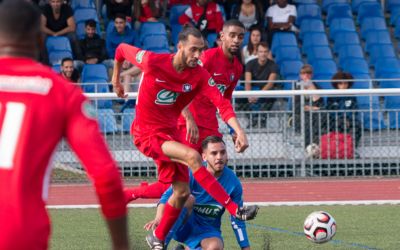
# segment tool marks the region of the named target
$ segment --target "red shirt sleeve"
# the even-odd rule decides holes
[[[152,53],[152,52],[144,50],[141,49],[131,45],[124,43],[122,43],[117,47],[115,55],[115,60],[122,62],[125,60],[127,60],[138,67],[144,71],[147,71],[148,69],[149,62],[149,58]]]
[[[223,17],[221,11],[221,10],[215,13],[216,26],[215,29],[216,27],[216,32],[220,32],[222,29],[224,22]],[[216,3],[217,8],[218,10],[219,6]]]
[[[109,151],[104,140],[99,131],[99,127],[95,117],[95,110],[91,103],[75,88],[71,93],[66,104],[68,114],[66,122],[65,135],[66,139],[81,161],[94,185],[104,216],[109,219],[123,217],[127,212],[124,197],[122,183],[118,168]]]
[[[184,13],[180,16],[179,16],[178,20],[179,24],[184,25],[190,23],[191,20],[189,16],[187,15],[186,14],[186,10],[185,13]],[[190,6],[189,8],[191,8]]]

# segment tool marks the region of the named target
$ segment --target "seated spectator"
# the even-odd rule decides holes
[[[257,58],[257,48],[260,43],[262,39],[262,30],[260,27],[256,26],[252,26],[250,29],[249,41],[248,42],[242,49],[242,62],[245,66],[250,60]]]
[[[336,112],[331,112],[329,116],[329,130],[331,131],[350,134],[355,140],[356,147],[358,146],[362,133],[361,128],[361,124],[357,116],[357,98],[354,96],[334,96],[332,97],[328,97],[327,104],[327,109]],[[354,82],[346,80],[353,80],[353,76],[349,73],[343,72],[337,72],[332,78],[332,85],[335,89],[346,90],[351,88]]]
[[[262,8],[261,4],[256,0],[240,0],[240,3],[234,6],[231,18],[236,19],[237,19],[242,22],[245,27],[246,31],[248,31],[253,25],[257,25],[261,27],[262,27],[263,23],[263,13],[261,12]]]
[[[60,73],[61,76],[65,79],[71,82],[77,83],[80,82],[80,75],[78,71],[74,67],[74,63],[72,58],[63,58],[61,62]]]
[[[134,5],[134,13],[135,27],[140,27],[140,23],[145,22],[158,22],[158,18],[160,17],[160,9],[159,2],[154,0],[135,0]]]
[[[106,41],[106,47],[107,53],[109,58],[114,58],[115,54],[115,51],[117,47],[120,43],[126,43],[132,45],[134,45],[135,35],[133,31],[127,25],[126,19],[124,15],[122,14],[117,14],[114,21],[114,27],[111,32],[107,34]]]
[[[122,14],[126,17],[128,22],[132,22],[131,21],[132,14],[133,0],[106,0],[105,3],[107,16],[108,20],[114,20],[117,16],[117,14]]]
[[[80,50],[82,53],[80,59],[88,64],[95,64],[103,62],[104,60],[108,58],[104,39],[100,38],[100,37],[96,32],[96,26],[97,24],[95,20],[91,19],[85,22],[85,37],[79,41],[80,46]]]
[[[182,25],[192,25],[199,29],[202,33],[205,39],[209,33],[219,33],[222,29],[223,23],[224,23],[221,11],[218,5],[212,1],[204,0],[196,0],[196,3],[190,5],[190,7],[186,9],[184,13],[179,17],[179,23]]]
[[[62,0],[49,0],[49,3],[44,6],[42,10],[42,28],[44,33],[48,36],[66,36],[69,38],[74,56],[76,57],[80,55],[79,47],[77,37],[75,33],[76,26],[73,15],[73,11],[71,7],[67,4],[63,4]]]
[[[298,30],[294,25],[297,14],[296,7],[293,5],[287,3],[287,0],[276,0],[277,3],[269,7],[265,15],[268,22],[268,44],[272,44],[273,35],[277,32],[297,32]]]
[[[262,90],[266,91],[275,89],[275,84],[273,81],[277,80],[278,76],[278,67],[273,61],[268,59],[271,53],[268,46],[265,42],[260,42],[257,48],[257,53],[258,57],[248,62],[245,66],[245,90]],[[275,98],[263,98],[249,97],[247,102],[244,107],[246,110],[257,111],[262,111],[271,110],[273,105],[276,100]],[[253,115],[251,123],[253,127],[257,126],[258,122],[258,117]],[[265,126],[267,117],[263,114],[261,117],[261,126]]]

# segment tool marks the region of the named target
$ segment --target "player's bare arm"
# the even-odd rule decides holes
[[[122,98],[126,98],[129,96],[125,93],[124,88],[120,81],[120,75],[122,67],[123,62],[120,62],[116,60],[114,60],[114,65],[112,78],[111,82],[113,87],[114,92],[116,93],[118,97]]]
[[[188,107],[190,106],[186,106],[181,112],[186,121],[186,127],[187,131],[186,136],[186,141],[191,142],[189,143],[195,144],[198,142],[199,136],[199,132],[198,127]]]
[[[240,153],[243,152],[247,149],[249,145],[248,143],[247,136],[242,128],[239,123],[236,117],[231,117],[228,121],[227,123],[233,128],[236,133],[237,139],[236,137],[235,144],[235,150]]]

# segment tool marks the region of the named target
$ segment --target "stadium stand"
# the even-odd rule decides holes
[[[93,0],[71,0],[70,3],[71,6],[73,10],[75,10],[79,8],[90,8],[94,9],[96,8],[95,1]]]
[[[178,35],[179,33],[182,29],[182,25],[179,24],[178,20],[179,18],[189,6],[190,5],[172,5],[170,11],[169,20],[171,28],[171,38],[173,45],[176,45],[178,40]]]
[[[99,20],[96,9],[92,8],[78,8],[74,10],[74,17],[76,25],[76,33],[79,39],[83,38],[85,34],[85,21],[91,19],[95,20],[97,24],[96,26],[97,28],[95,33],[100,34],[100,27]]]
[[[333,4],[330,4],[327,13],[326,22],[327,26],[329,26],[333,19],[340,18],[351,18],[352,20],[353,16],[351,10],[351,6],[347,3],[337,3]]]
[[[299,48],[296,46],[286,46],[282,47],[278,47],[276,51],[275,57],[275,61],[279,66],[283,61],[300,60],[301,60],[301,54]]]
[[[325,28],[323,23],[322,20],[316,19],[304,19],[301,24],[300,27],[299,39],[302,40],[305,34],[317,32],[325,32]]]
[[[300,27],[303,20],[310,19],[314,19],[321,20],[322,18],[321,10],[318,4],[302,4],[297,6],[297,13],[296,22],[296,26]]]

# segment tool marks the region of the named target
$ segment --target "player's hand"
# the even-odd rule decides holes
[[[238,137],[236,133],[237,132],[233,132],[231,135],[232,140],[235,145]]]
[[[198,127],[194,120],[192,119],[186,119],[186,126],[187,130],[186,137],[186,141],[187,141],[192,144],[196,144],[198,142],[199,136],[199,132]]]
[[[235,142],[235,148],[236,152],[240,153],[245,151],[248,147],[249,146],[246,134],[242,131],[241,131],[237,133],[237,138]]]
[[[117,94],[118,97],[123,98],[127,98],[128,96],[125,92],[123,85],[121,83],[117,82],[118,83],[112,83],[113,87],[113,91]]]
[[[148,231],[155,229],[159,224],[160,220],[159,219],[155,219],[153,220],[148,222],[144,225],[144,229]]]

